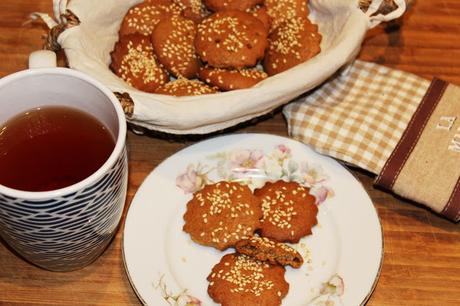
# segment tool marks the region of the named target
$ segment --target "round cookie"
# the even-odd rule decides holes
[[[195,47],[198,54],[203,61],[214,67],[221,68],[242,68],[255,65],[258,60],[262,58],[267,47],[267,32],[263,24],[260,20],[248,13],[235,10],[229,10],[216,13],[207,18],[199,25],[195,41]]]
[[[192,240],[200,244],[214,247],[220,250],[224,250],[229,247],[234,246],[237,241],[252,236],[259,227],[262,214],[259,199],[255,197],[247,186],[234,182],[220,182],[215,184],[207,185],[201,190],[195,193],[187,205],[187,210],[184,216],[185,223],[183,227],[184,231],[190,234]]]
[[[152,45],[149,38],[140,34],[132,34],[121,37],[116,44],[111,54],[112,61],[110,67],[116,75],[123,79],[128,84],[140,90],[148,92],[154,92],[160,86],[169,81],[169,77],[167,73],[157,61],[154,55]]]
[[[320,52],[320,43],[322,38],[318,31],[318,27],[306,19],[300,18],[288,20],[279,25],[269,36],[269,47],[266,53],[263,63],[264,69],[270,76],[284,71],[308,60]]]
[[[248,9],[253,7],[258,4],[262,4],[264,0],[203,0],[205,4],[210,10],[215,12],[219,11],[228,10],[236,10],[245,11]]]
[[[279,26],[279,24],[287,20],[299,18],[307,19],[309,12],[307,4],[309,2],[305,0],[265,0],[264,3],[267,10],[267,14],[271,17],[272,26],[271,28],[272,30]]]
[[[233,254],[228,254],[223,256],[220,262],[213,267],[211,272],[207,278],[209,282],[208,289],[208,293],[213,300],[223,306],[280,306],[282,299],[288,294],[289,286],[284,277],[285,273],[285,268],[278,265],[271,265],[267,263],[259,261],[245,255]]]
[[[255,190],[254,194],[261,199],[262,205],[263,217],[261,221],[260,235],[274,240],[280,242],[286,242],[297,243],[303,237],[312,233],[311,228],[318,223],[316,218],[318,209],[315,203],[315,198],[309,194],[309,189],[294,182],[277,181],[273,183],[271,182],[266,183],[262,188]]]
[[[266,73],[260,70],[256,69],[245,69],[233,70],[218,68],[208,67],[204,67],[200,69],[199,75],[200,79],[211,85],[215,86],[224,91],[234,90],[239,89],[249,88],[268,77]]]
[[[175,15],[161,20],[154,30],[151,36],[152,44],[156,55],[160,63],[172,74],[177,77],[193,78],[197,75],[200,65],[199,59],[195,52],[194,41],[196,33],[196,26],[194,22],[179,15]]]
[[[270,31],[271,27],[271,17],[268,15],[267,10],[265,6],[257,5],[256,6],[245,11],[251,14],[255,17],[259,19],[264,25],[268,33]]]
[[[303,263],[303,258],[295,249],[283,243],[276,242],[264,237],[254,236],[248,239],[240,240],[235,246],[235,248],[238,253],[246,255],[261,261],[267,261],[272,264],[278,264],[284,266],[289,265],[295,268],[299,268]]]
[[[164,18],[174,15],[179,15],[181,12],[181,8],[170,0],[147,0],[133,7],[128,11],[123,20],[119,33],[120,36],[122,36],[134,33],[138,33],[144,35],[151,35],[156,25]]]
[[[218,89],[208,86],[208,85],[197,80],[190,80],[182,78],[167,83],[156,90],[155,93],[160,94],[176,96],[192,96],[208,94],[216,93]]]
[[[209,12],[206,8],[202,0],[173,0],[175,4],[176,4],[181,8],[182,12],[182,16],[183,16],[188,19],[192,20],[197,23],[200,23],[208,14],[209,16]]]

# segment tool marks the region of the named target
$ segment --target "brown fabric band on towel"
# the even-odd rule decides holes
[[[442,214],[451,220],[458,221],[460,216],[460,88],[438,79],[434,79],[424,98],[413,116],[399,142],[376,180],[375,184],[404,197],[426,205],[435,211]]]

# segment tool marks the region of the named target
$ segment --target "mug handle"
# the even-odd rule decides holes
[[[29,56],[28,64],[29,68],[29,69],[46,68],[50,68],[57,67],[57,60],[56,53],[52,51],[46,50],[40,50],[32,52]]]

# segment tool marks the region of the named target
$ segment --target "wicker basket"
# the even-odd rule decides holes
[[[54,50],[61,48],[65,51],[69,67],[86,73],[97,79],[116,93],[123,105],[128,122],[146,129],[174,134],[204,134],[214,132],[266,114],[319,85],[339,69],[354,59],[359,50],[366,31],[380,23],[399,17],[405,10],[405,2],[401,0],[388,1],[378,0],[369,1],[349,0],[310,0],[309,5],[311,13],[310,17],[318,26],[323,38],[321,45],[322,52],[312,59],[289,70],[268,78],[252,88],[208,95],[188,97],[175,97],[152,94],[139,91],[129,86],[111,72],[109,68],[111,50],[118,39],[118,32],[122,19],[131,6],[143,1],[140,0],[82,0],[62,1],[54,0],[55,19],[43,14],[35,14],[42,18],[51,29],[46,48]]]

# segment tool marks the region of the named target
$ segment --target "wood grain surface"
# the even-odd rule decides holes
[[[377,209],[383,227],[385,244],[384,261],[380,278],[374,292],[367,305],[460,305],[460,226],[437,216],[423,208],[373,188],[373,176],[357,169],[351,169],[370,194]],[[401,20],[369,31],[358,58],[414,73],[426,78],[436,76],[460,85],[460,0],[417,0]],[[0,242],[0,305],[136,305],[141,304],[131,287],[124,271],[121,253],[122,227],[104,254],[91,265],[79,271],[64,273],[47,272],[26,262],[18,256],[4,243]],[[52,12],[52,0],[2,0],[0,4],[0,77],[26,68],[29,53],[41,47],[46,30],[45,26],[36,22],[28,22],[30,12]],[[145,177],[164,159],[181,149],[199,140],[171,141],[155,135],[139,136],[129,131],[127,138],[129,151],[129,187],[126,208]],[[225,133],[260,132],[287,136],[286,122],[278,111],[270,118],[232,130]]]

